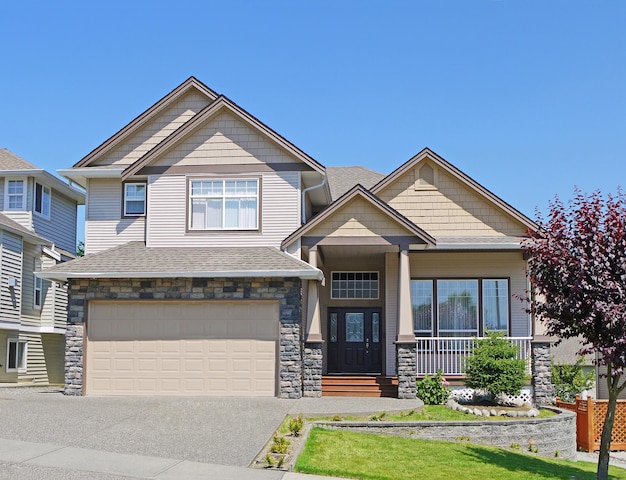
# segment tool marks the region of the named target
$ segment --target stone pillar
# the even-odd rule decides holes
[[[549,340],[545,339],[534,339],[531,344],[532,377],[533,395],[533,401],[536,406],[548,405],[552,403],[554,389],[551,380],[551,345]]]
[[[396,342],[396,369],[398,377],[398,398],[403,399],[416,399],[416,375],[417,369],[416,346],[415,340],[411,343],[402,343]]]
[[[78,396],[83,394],[83,347],[84,331],[83,324],[71,324],[67,326],[66,334],[65,357],[65,381],[64,394]]]
[[[303,393],[303,397],[313,397],[317,398],[322,396],[322,376],[323,346],[321,342],[315,343],[311,343],[307,342],[304,348],[304,356],[303,360],[304,364]]]

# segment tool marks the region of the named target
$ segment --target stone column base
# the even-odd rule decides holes
[[[402,343],[396,342],[396,370],[398,377],[398,398],[403,399],[416,399],[416,384],[417,370],[416,347],[416,343]]]
[[[531,343],[532,361],[532,373],[533,401],[536,406],[548,405],[552,404],[554,392],[554,388],[551,381],[551,346],[550,342],[544,341],[534,341]]]
[[[318,398],[322,396],[322,369],[323,357],[322,342],[307,342],[304,347],[304,356],[303,361],[304,365],[303,378],[303,396]]]
[[[68,325],[66,332],[65,361],[65,376],[64,395],[70,395],[79,396],[83,394],[83,369],[84,361],[83,356],[84,324]]]

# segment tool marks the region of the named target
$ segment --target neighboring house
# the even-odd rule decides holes
[[[37,384],[64,384],[64,357],[67,314],[67,291],[65,285],[35,277],[35,272],[73,258],[76,244],[77,204],[84,204],[84,195],[52,175],[5,149],[0,149],[0,246],[0,383]]]
[[[277,395],[282,397],[319,396],[323,381],[340,378],[398,380],[397,396],[415,396],[414,378],[442,369],[447,376],[463,378],[463,361],[475,338],[489,330],[502,330],[520,346],[523,358],[530,357],[531,323],[523,304],[514,297],[528,288],[520,239],[536,224],[427,148],[386,176],[361,167],[326,168],[237,105],[191,77],[61,175],[87,189],[85,257],[47,269],[40,277],[68,283],[70,302],[66,354],[66,394],[121,395]]]

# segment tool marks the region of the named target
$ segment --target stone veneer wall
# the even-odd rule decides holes
[[[322,378],[323,358],[322,343],[313,342],[311,343],[306,343],[304,347],[304,356],[303,360],[304,364],[303,396],[308,397],[322,397]]]
[[[331,429],[346,429],[355,431],[434,440],[465,441],[475,444],[484,444],[527,453],[530,442],[536,448],[538,455],[553,458],[557,456],[562,459],[576,460],[576,414],[562,409],[549,408],[560,413],[552,417],[514,420],[468,421],[441,421],[433,422],[425,421],[403,422],[316,422],[316,425]]]
[[[532,355],[532,380],[534,404],[538,406],[549,405],[552,403],[554,389],[551,380],[551,352],[550,343],[545,341],[533,341],[531,345]]]
[[[187,299],[198,300],[277,299],[280,303],[279,378],[279,397],[284,398],[300,398],[302,394],[302,352],[300,340],[301,336],[301,281],[297,278],[246,278],[238,279],[216,278],[167,278],[163,279],[70,279],[68,291],[68,328],[66,334],[65,369],[65,386],[64,393],[68,395],[81,395],[83,391],[84,362],[83,357],[83,327],[88,300],[183,300]]]
[[[412,399],[416,398],[417,359],[416,343],[396,343],[396,369],[398,377],[398,398],[403,399]]]

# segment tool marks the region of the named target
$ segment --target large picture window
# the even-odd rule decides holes
[[[509,320],[509,287],[507,279],[438,279],[434,280],[411,280],[411,296],[415,336],[466,337],[483,335],[486,330],[508,332]]]
[[[378,299],[379,295],[379,281],[378,272],[332,272],[331,283],[331,297],[334,299]]]
[[[208,179],[206,180],[190,180],[190,213],[189,226],[190,230],[258,230],[259,179]]]

